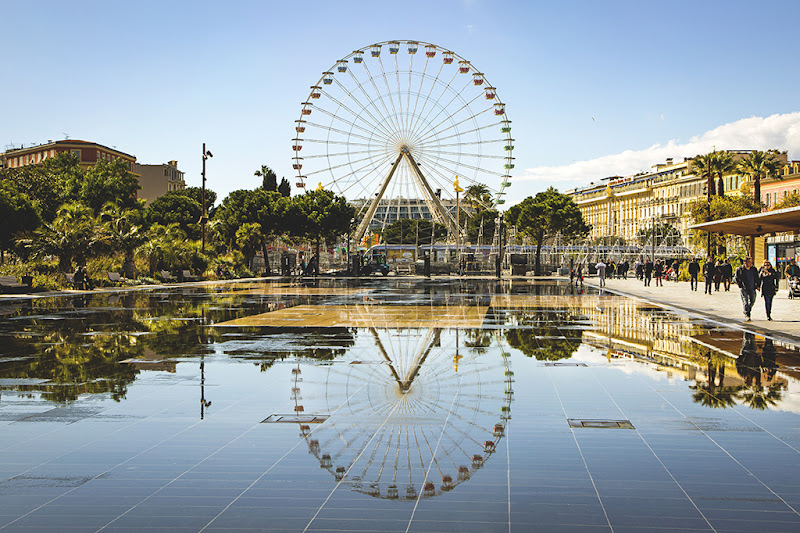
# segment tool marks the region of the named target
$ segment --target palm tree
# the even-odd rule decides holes
[[[71,271],[73,260],[82,263],[99,242],[96,220],[93,216],[90,208],[82,204],[76,202],[63,205],[57,212],[56,217],[52,224],[45,224],[34,232],[34,237],[19,242],[32,249],[35,256],[57,256],[60,271],[66,273]]]
[[[179,263],[181,254],[178,248],[186,239],[186,234],[180,228],[179,223],[173,223],[166,226],[159,224],[154,224],[147,233],[147,240],[143,247],[144,252],[148,260],[150,277],[154,276],[156,270],[161,266],[166,265],[171,266]]]
[[[707,179],[706,184],[708,207],[708,215],[707,219],[710,220],[711,200],[716,191],[719,196],[724,196],[724,187],[723,176],[732,173],[735,168],[734,157],[732,153],[725,151],[718,152],[715,150],[710,153],[696,156],[692,161],[692,166],[696,174]],[[708,232],[707,239],[707,254],[712,255],[711,244],[711,232]],[[719,178],[719,191],[715,185],[714,177]]]
[[[126,278],[135,279],[137,274],[134,260],[135,252],[149,240],[142,227],[135,224],[133,219],[138,214],[132,209],[122,209],[110,202],[104,205],[101,218],[106,221],[106,238],[110,247],[114,250],[125,252],[122,269]]]
[[[464,199],[471,204],[473,208],[477,209],[480,207],[487,208],[491,207],[491,194],[487,186],[483,184],[475,184],[467,187],[464,195]]]
[[[761,206],[761,177],[767,177],[772,174],[777,175],[780,165],[779,161],[774,157],[773,153],[755,150],[750,153],[748,157],[740,161],[736,167],[738,172],[743,175],[748,176],[753,183],[754,195],[754,200],[757,205]]]

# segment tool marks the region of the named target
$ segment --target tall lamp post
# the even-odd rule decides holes
[[[460,248],[461,240],[460,213],[460,198],[459,193],[465,190],[459,186],[459,180],[456,174],[453,184],[457,202],[456,209],[456,251],[457,269],[460,275],[462,274],[460,270],[461,266],[461,246]]]
[[[214,156],[210,151],[206,149],[206,144],[203,142],[202,149],[202,212],[201,216],[202,240],[202,252],[205,253],[206,233],[206,225],[207,221],[206,208],[206,160]]]

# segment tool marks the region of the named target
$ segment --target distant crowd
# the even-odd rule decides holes
[[[699,276],[702,272],[705,287],[704,294],[712,294],[712,292],[729,291],[733,282],[740,290],[745,320],[750,321],[757,290],[764,299],[767,320],[772,320],[772,305],[774,297],[778,291],[779,274],[767,259],[759,269],[754,266],[752,258],[746,258],[743,264],[735,270],[728,259],[715,260],[709,256],[702,265],[695,257],[690,260],[686,269],[690,283],[690,290],[697,291]],[[653,260],[649,259],[637,260],[633,263],[633,271],[637,280],[641,281],[648,288],[655,279],[655,286],[663,286],[664,281],[679,282],[681,263],[678,259],[671,261]],[[607,260],[601,260],[595,266],[600,286],[605,287],[607,278],[627,279],[631,265],[627,260],[617,263]],[[800,268],[792,258],[783,272],[789,286],[789,298],[800,295]],[[570,271],[570,282],[583,284],[583,264]]]

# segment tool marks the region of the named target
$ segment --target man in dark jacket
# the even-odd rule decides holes
[[[705,287],[704,294],[711,294],[713,281],[716,274],[716,267],[712,258],[709,256],[703,266],[702,270],[704,277],[705,283]]]
[[[700,266],[695,257],[692,259],[688,266],[688,272],[690,276],[690,286],[691,290],[696,291],[698,284],[698,275],[700,271]]]
[[[645,263],[643,268],[644,272],[644,286],[650,286],[650,284],[653,272],[654,266],[651,260],[647,259]]]
[[[745,260],[744,264],[737,269],[735,275],[735,282],[740,287],[743,309],[747,322],[751,320],[750,316],[751,310],[756,298],[756,291],[760,285],[758,270],[754,267],[752,258],[748,257]]]
[[[729,291],[731,283],[733,276],[733,270],[728,259],[725,259],[722,265],[721,270],[722,280],[725,291]]]

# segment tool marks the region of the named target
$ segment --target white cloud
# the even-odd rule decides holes
[[[538,181],[545,188],[551,184],[562,190],[584,185],[604,177],[632,175],[640,171],[649,170],[654,164],[663,162],[670,156],[676,161],[718,149],[773,149],[788,150],[790,159],[800,154],[800,112],[784,114],[778,114],[767,117],[751,117],[723,125],[692,138],[685,144],[672,139],[665,144],[657,144],[641,150],[628,150],[623,152],[561,166],[538,167],[527,169],[522,176],[514,176],[513,181],[528,189]]]

